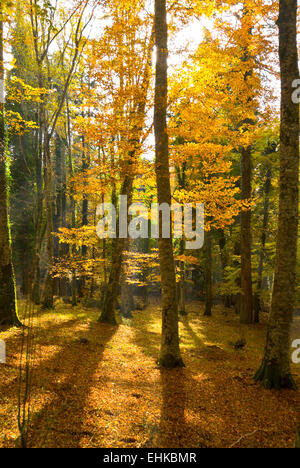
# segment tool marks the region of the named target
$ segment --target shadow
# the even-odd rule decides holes
[[[135,338],[134,340],[141,350],[142,349],[144,354],[153,358],[157,362],[159,356],[160,344],[161,340],[160,331],[156,332],[149,330],[152,324],[151,314],[149,314],[147,323],[139,318],[139,312],[133,312],[134,321],[132,327],[134,331]]]
[[[33,333],[34,342],[36,347],[46,346],[54,344],[51,335],[55,333],[55,345],[61,347],[65,346],[64,330],[68,330],[73,325],[78,324],[78,320],[70,319],[70,320],[58,323],[49,327],[43,328],[45,327],[34,326]],[[5,339],[7,355],[7,363],[5,367],[14,368],[18,374],[19,371],[19,358],[16,360],[16,350],[20,350],[22,339],[22,330],[16,329],[16,334]],[[11,390],[16,395],[16,378],[12,378],[11,382],[7,384],[0,383],[0,396],[3,392],[7,393]],[[34,372],[36,373],[41,366],[45,370],[47,370],[46,364],[56,359],[56,355],[61,353],[60,351],[49,359],[43,360],[37,365],[34,361]],[[56,332],[56,329],[59,333],[59,336]]]
[[[195,397],[201,393],[202,385],[196,382],[193,378],[189,370],[180,368],[169,370],[161,369],[160,372],[161,398],[162,396],[161,407],[160,422],[156,432],[148,441],[145,445],[146,448],[184,449],[185,448],[210,448],[212,441],[212,436],[209,430],[206,428],[205,409],[199,406],[199,414],[195,418]]]
[[[199,338],[199,337],[194,331],[190,325],[188,316],[187,318],[186,316],[181,322],[189,335],[193,341],[195,345],[195,347],[200,348],[202,348],[204,345],[203,341]]]
[[[211,441],[211,435],[205,426],[205,417],[202,421],[201,415],[203,411],[196,399],[196,395],[200,395],[205,384],[204,380],[197,381],[193,372],[188,368],[183,368],[167,369],[159,368],[159,379],[157,386],[156,404],[160,404],[160,420],[156,425],[152,425],[149,429],[148,438],[142,447],[147,448],[208,448]],[[160,333],[151,331],[153,325],[155,321],[155,314],[151,315],[151,308],[149,312],[148,320],[143,319],[138,320],[138,327],[134,327],[134,340],[145,355],[148,355],[156,361],[159,354],[160,342]],[[204,344],[190,326],[188,317],[182,321],[186,329],[186,333],[191,335],[191,340],[195,340],[195,345],[203,349]],[[195,419],[195,410],[198,413]]]
[[[38,380],[33,389],[33,399],[36,403],[36,408],[32,413],[28,429],[27,448],[78,448],[83,437],[93,438],[93,428],[85,419],[85,411],[88,411],[88,405],[89,389],[95,384],[97,377],[97,369],[102,360],[105,348],[117,331],[118,327],[91,322],[86,329],[77,330],[64,345],[61,350],[48,360],[42,362],[39,367]],[[67,324],[58,324],[58,331],[62,333],[62,325],[66,328],[70,327],[69,321]],[[54,335],[52,341],[55,346],[56,341]],[[77,320],[78,328],[80,324]]]
[[[162,402],[160,423],[158,436],[156,442],[156,446],[162,448],[181,448],[186,446],[186,435],[188,429],[185,418],[185,409],[187,400],[186,389],[186,372],[182,369],[168,370],[162,369],[160,374],[161,380]]]

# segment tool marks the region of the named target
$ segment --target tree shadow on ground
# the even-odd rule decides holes
[[[183,369],[167,370],[161,369],[160,373],[161,381],[162,399],[161,414],[159,430],[156,440],[156,444],[158,447],[169,448],[181,448],[184,444],[185,437],[187,429],[185,416],[186,400],[186,374]]]
[[[50,359],[41,363],[42,372],[40,372],[39,379],[34,390],[34,397],[40,399],[37,403],[42,408],[32,413],[28,430],[27,447],[74,448],[80,447],[82,437],[94,437],[93,426],[89,426],[85,419],[85,412],[88,406],[89,389],[96,381],[96,371],[102,360],[105,348],[115,334],[118,328],[113,326],[91,322],[87,330],[76,331],[61,350]],[[53,340],[55,344],[55,334]]]
[[[195,396],[201,393],[202,386],[205,385],[204,381],[196,381],[193,374],[190,369],[186,368],[165,369],[159,368],[159,388],[160,417],[159,422],[156,426],[151,428],[151,432],[148,439],[144,445],[145,448],[176,448],[209,447],[212,442],[213,444],[211,432],[206,429],[205,424],[202,425],[201,418],[196,419],[193,417],[197,403],[195,406]],[[150,314],[148,321],[142,320],[138,322],[139,327],[134,327],[135,342],[147,356],[151,356],[156,361],[159,353],[160,341],[160,332],[152,332],[153,319]],[[201,338],[199,338],[190,326],[187,319],[185,319],[186,332],[190,335],[188,338],[188,343],[192,341],[194,345],[203,348],[204,344]]]

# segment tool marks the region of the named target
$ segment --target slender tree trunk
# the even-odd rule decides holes
[[[240,322],[244,324],[248,324],[253,323],[253,300],[251,258],[251,210],[242,211],[241,216],[241,289],[242,291],[241,298]],[[252,193],[251,188],[251,146],[242,149],[242,198],[246,200],[251,198]]]
[[[205,251],[206,255],[205,262],[205,309],[204,316],[212,316],[212,304],[213,300],[212,293],[212,234],[211,230],[205,232],[205,244],[206,248]]]
[[[134,148],[129,154],[126,171],[127,175],[125,177],[121,188],[120,195],[126,195],[128,206],[132,203],[134,177],[135,177],[133,167],[136,160],[144,123],[147,98],[151,77],[151,57],[153,49],[153,30],[152,32],[148,47],[143,79],[141,86],[143,90],[143,96],[137,104],[135,112],[137,120],[141,122],[141,126],[135,124],[132,130],[133,136],[131,142]],[[122,266],[123,256],[126,244],[126,240],[118,237],[112,241],[112,263],[107,286],[105,292],[99,322],[117,324],[115,313],[115,309],[117,301],[120,283],[120,278]],[[113,190],[113,197],[116,198],[115,190]],[[116,199],[111,202],[116,206]]]
[[[88,146],[85,141],[85,137],[83,137],[82,140],[83,147],[82,170],[84,174],[89,167],[90,161],[89,162]],[[89,201],[85,193],[82,203],[82,225],[83,227],[88,225],[88,217]],[[84,295],[86,281],[86,277],[82,276],[79,281],[78,295],[81,299]],[[86,259],[88,253],[88,249],[86,245],[82,245],[82,259]]]
[[[187,315],[186,304],[186,276],[185,263],[184,261],[180,261],[180,274],[179,295],[179,312],[181,316],[185,316]],[[180,255],[184,255],[185,251],[185,243],[184,239],[180,239]]]
[[[54,249],[53,228],[52,197],[52,169],[50,147],[50,143],[49,138],[47,133],[45,136],[44,152],[45,174],[45,194],[46,216],[47,223],[46,234],[47,256],[47,271],[44,290],[43,301],[43,308],[48,309],[52,309],[54,306],[54,281],[52,275],[52,268],[54,264]]]
[[[300,420],[299,423],[297,430],[295,444],[295,448],[299,448],[300,450]]]
[[[71,179],[74,175],[72,146],[73,141],[72,140],[71,123],[69,105],[69,98],[67,93],[66,99],[67,115],[67,134],[68,156],[68,160],[69,176]],[[72,270],[71,287],[71,300],[72,306],[77,306],[77,296],[76,275],[76,271]],[[70,197],[70,201],[71,223],[71,228],[76,228],[76,203],[71,190]],[[75,255],[76,251],[76,245],[70,247],[72,255]]]
[[[237,293],[235,297],[235,310],[236,314],[240,316],[241,314],[241,293]],[[241,244],[240,239],[234,243],[234,255],[236,256],[240,256],[241,254]],[[241,276],[240,273],[236,279],[236,284],[237,288],[241,289]],[[240,264],[238,260],[234,260],[234,266],[238,268],[240,268]]]
[[[109,323],[115,325],[117,324],[115,313],[115,310],[118,297],[123,257],[127,239],[121,238],[117,236],[113,241],[112,252],[112,263],[108,282],[102,306],[101,314],[99,318],[99,322],[104,323]],[[120,194],[127,196],[128,206],[130,206],[132,198],[132,193],[133,177],[129,176],[126,176]],[[119,227],[120,219],[117,224]]]
[[[264,262],[266,255],[265,246],[266,248],[267,231],[269,219],[269,196],[271,188],[271,179],[272,175],[271,168],[268,168],[266,178],[264,190],[264,194],[265,200],[264,199],[263,219],[263,223],[261,241],[261,248],[259,258],[258,274],[257,289],[256,293],[254,297],[254,322],[259,324],[259,319],[260,313],[263,309],[262,304],[263,275],[264,269]]]
[[[66,152],[66,144],[58,134],[56,136],[56,162],[55,166],[57,190],[56,191],[56,213],[54,217],[54,228],[55,232],[58,232],[60,228],[66,227]],[[67,255],[69,248],[68,244],[64,243],[60,243],[58,238],[55,238],[54,243],[54,255],[55,259],[60,259],[66,255]],[[60,297],[66,297],[67,293],[67,280],[65,277],[57,279],[58,285],[58,293]]]
[[[226,238],[224,230],[220,230],[218,231],[219,237],[219,246],[220,248],[222,269],[223,281],[225,280],[226,270],[227,265],[228,267],[228,256],[226,252]],[[232,303],[232,296],[228,295],[223,295],[223,302],[224,306],[228,308],[231,307]]]
[[[3,40],[3,32],[2,9],[0,4],[0,85],[2,89],[0,93],[1,94],[0,103],[0,324],[21,326],[17,312],[16,291],[14,273],[12,259],[11,245],[9,224],[8,211],[7,183],[6,164],[6,141],[4,113],[5,109],[4,100],[4,73]]]
[[[55,196],[55,208],[53,218],[53,225],[55,233],[59,232],[59,228],[63,227],[62,220],[63,206],[62,208],[63,200],[63,160],[65,160],[65,156],[63,150],[63,146],[62,141],[58,134],[56,134],[55,141],[55,183],[56,187]],[[56,235],[54,238],[54,260],[57,261],[60,255],[60,245],[59,240]],[[55,294],[59,296],[60,290],[60,282],[61,282],[59,278],[54,278],[54,284]]]
[[[185,261],[180,261],[179,264],[180,271],[179,294],[179,312],[181,316],[187,316],[186,301],[186,274]],[[186,162],[181,166],[183,167],[176,166],[176,169],[178,188],[183,191],[186,187]],[[180,245],[179,252],[180,256],[184,256],[185,252],[185,240],[183,237],[180,241]],[[184,227],[182,224],[182,228]]]
[[[123,317],[126,318],[131,318],[132,316],[132,312],[135,308],[133,293],[131,286],[128,284],[127,279],[126,269],[123,263],[123,269],[121,283],[121,292],[120,311]]]
[[[167,108],[168,80],[167,76],[168,68],[167,62],[168,52],[168,30],[167,21],[166,0],[155,0],[155,29],[157,61],[156,66],[155,105],[154,119],[155,135],[156,165],[156,174],[158,197],[158,204],[166,203],[171,207],[171,193],[169,163],[169,149],[167,129]],[[160,233],[158,242],[159,246],[159,254],[161,275],[162,295],[162,331],[161,348],[159,360],[159,364],[163,367],[171,368],[183,365],[179,346],[178,313],[177,293],[174,260],[172,238],[166,239],[162,237],[161,226],[160,227]]]
[[[292,99],[292,84],[295,79],[299,79],[297,40],[297,0],[280,0],[278,24],[279,28],[279,49],[281,76],[281,119],[280,142],[280,165],[279,212],[274,284],[271,311],[268,328],[265,352],[261,366],[256,375],[256,380],[262,382],[265,388],[296,388],[290,369],[290,349],[291,339],[290,332],[293,316],[297,246],[298,223],[299,171],[299,104],[294,103]]]
[[[37,132],[37,147],[35,153],[35,167],[36,189],[35,223],[34,260],[33,258],[32,275],[32,300],[36,305],[40,305],[41,301],[40,281],[41,277],[40,266],[40,256],[43,239],[43,187],[42,164],[42,146],[44,122],[45,115],[44,114],[44,102],[39,103],[38,120],[39,128]],[[38,77],[39,88],[43,88],[42,72],[39,68]],[[40,64],[37,65],[40,69]]]

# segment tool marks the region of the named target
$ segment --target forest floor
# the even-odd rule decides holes
[[[96,323],[97,311],[80,307],[74,308],[59,302],[54,312],[41,314],[34,326],[36,348],[33,364],[34,372],[33,377],[31,419],[28,440],[28,447],[101,447],[122,448],[141,447],[152,448],[259,447],[293,447],[295,433],[300,410],[299,391],[266,391],[252,381],[262,356],[265,339],[267,316],[260,325],[242,326],[234,312],[215,306],[212,318],[203,317],[203,304],[195,302],[188,306],[189,316],[180,322],[182,356],[187,367],[182,369],[160,370],[156,363],[160,341],[160,311],[158,305],[153,304],[144,311],[134,313],[133,319],[115,327]],[[19,444],[17,423],[19,362],[23,331],[14,328],[9,330],[1,329],[0,338],[7,342],[7,365],[1,364],[0,401],[0,447],[15,447]],[[231,343],[244,338],[247,344],[243,350],[236,351]],[[300,338],[300,316],[293,326],[293,338]],[[292,371],[300,388],[300,365],[293,365]]]

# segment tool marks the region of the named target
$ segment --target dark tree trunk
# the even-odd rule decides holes
[[[299,423],[297,430],[295,444],[295,448],[299,448],[300,450],[300,420]]]
[[[180,275],[179,288],[179,312],[181,316],[187,316],[186,301],[186,273],[185,260],[179,262]],[[184,190],[186,187],[186,163],[184,163],[181,168],[178,166],[176,166],[177,182],[180,190]],[[185,240],[183,237],[180,241],[180,247],[179,252],[180,256],[184,256],[185,252]]]
[[[2,9],[0,5],[0,85],[3,89],[1,93],[0,106],[0,325],[21,325],[17,314],[16,291],[14,273],[12,261],[11,245],[9,224],[8,211],[7,183],[6,164],[6,144],[5,123],[4,110],[5,112],[4,98],[4,79],[3,34]]]
[[[108,281],[102,306],[101,314],[99,318],[99,322],[104,323],[109,323],[115,325],[117,324],[115,313],[115,310],[118,297],[123,256],[126,247],[127,239],[121,238],[117,236],[114,240],[113,238],[112,255],[112,263]],[[132,198],[132,194],[133,176],[126,176],[120,194],[127,196],[128,206],[130,206]],[[119,227],[120,219],[117,224]],[[133,153],[131,157],[135,157]]]
[[[32,300],[36,305],[40,305],[41,301],[41,297],[40,282],[41,278],[40,265],[40,257],[43,238],[43,186],[42,163],[42,146],[44,122],[45,115],[44,114],[44,103],[40,102],[38,108],[38,114],[37,119],[39,126],[37,133],[37,147],[35,153],[35,168],[36,190],[35,222],[34,224],[35,228],[34,255],[32,270]],[[42,73],[39,68],[38,78],[39,88],[43,87]]]
[[[121,290],[120,311],[121,313],[124,318],[131,318],[132,316],[132,311],[134,311],[135,307],[133,293],[132,289],[130,285],[127,281],[127,277],[126,270],[127,269],[123,268],[123,271],[121,283]]]
[[[212,294],[212,234],[211,230],[205,232],[205,289],[205,309],[204,316],[212,316],[212,303],[213,299]]]
[[[253,322],[253,301],[252,280],[251,257],[251,210],[242,211],[241,216],[241,288],[240,321],[244,324],[249,324]],[[246,200],[251,198],[252,193],[251,188],[251,147],[242,149],[242,198]]]
[[[154,119],[155,135],[156,165],[156,174],[158,197],[158,204],[166,203],[171,207],[171,194],[169,164],[169,150],[167,128],[167,106],[168,84],[167,72],[168,70],[167,60],[168,54],[168,30],[167,21],[166,0],[155,0],[155,29],[157,61],[156,66],[155,103]],[[158,242],[159,246],[159,253],[162,289],[162,333],[161,348],[159,360],[159,364],[163,367],[171,368],[183,365],[179,345],[177,292],[174,260],[172,238],[166,239],[162,237],[161,228]]]
[[[54,226],[54,232],[59,232],[59,228],[66,227],[66,163],[65,146],[62,140],[58,134],[56,134],[55,143],[55,171],[56,193],[54,220],[53,224]],[[54,240],[54,260],[57,260],[63,256],[66,251],[66,246],[59,242],[59,238],[55,235]],[[54,278],[55,287],[54,285],[55,294],[64,297],[65,295],[65,280],[60,278]]]
[[[126,245],[126,239],[118,237],[112,241],[112,251],[111,268],[107,285],[105,291],[99,322],[117,324],[115,313],[115,309],[117,301],[120,283],[120,279],[123,257]],[[128,206],[132,203],[134,175],[134,166],[140,145],[141,136],[143,127],[137,127],[135,123],[133,129],[133,137],[131,142],[134,149],[129,152],[126,170],[126,174],[121,188],[120,195],[126,195]],[[149,44],[143,78],[141,86],[143,90],[143,96],[137,104],[135,112],[138,121],[144,122],[147,99],[151,76],[151,57],[153,49],[152,36]],[[113,199],[112,203],[116,206],[116,193],[113,189]],[[118,220],[117,226],[120,225]]]
[[[83,147],[82,170],[84,174],[89,167],[90,163],[88,151],[88,147],[86,143],[84,136],[82,140]],[[88,216],[89,202],[86,194],[84,194],[82,204],[82,225],[83,227],[88,225]],[[86,276],[82,276],[79,281],[78,294],[81,299],[84,296],[86,280]],[[82,259],[86,259],[88,253],[88,249],[86,245],[82,245]]]
[[[184,261],[180,261],[180,273],[179,294],[179,312],[181,316],[185,316],[187,315],[186,304],[186,276],[185,263]],[[185,243],[184,239],[181,239],[180,244],[180,255],[184,255],[185,251]]]
[[[236,314],[240,316],[241,314],[241,293],[237,293],[235,297],[235,310]],[[241,254],[241,244],[239,239],[236,243],[235,241],[234,250],[234,255],[236,256],[240,256]],[[236,285],[240,290],[241,286],[241,277],[239,274],[238,277],[236,279]],[[238,260],[235,260],[234,263],[235,267],[239,268],[240,266],[240,264]]]
[[[269,198],[271,187],[271,179],[272,175],[271,168],[268,168],[266,178],[264,189],[264,195],[265,199],[264,201],[263,218],[263,222],[261,240],[261,248],[259,258],[258,274],[257,289],[256,293],[254,297],[254,322],[259,324],[260,312],[263,310],[262,301],[263,278],[264,266],[264,262],[266,255],[265,246],[266,248],[267,231],[269,219]]]
[[[256,380],[262,382],[265,388],[296,388],[290,369],[290,347],[291,339],[290,332],[293,316],[297,246],[298,223],[299,169],[299,104],[294,103],[292,99],[292,84],[295,79],[299,79],[297,40],[297,0],[280,0],[278,24],[279,28],[279,49],[281,76],[281,119],[280,142],[280,163],[279,212],[274,284],[271,311],[267,334],[265,352],[261,366],[256,375]]]
[[[223,277],[223,281],[224,281],[226,273],[226,268],[228,265],[228,256],[226,252],[226,238],[224,230],[219,230],[218,232],[219,240],[219,244],[221,256],[222,273]],[[232,303],[232,296],[228,295],[223,295],[222,297],[224,306],[228,308],[231,307]]]
[[[54,250],[53,227],[52,195],[52,167],[49,136],[46,131],[45,137],[44,150],[44,166],[45,188],[45,196],[46,218],[47,225],[46,232],[46,240],[47,262],[47,271],[44,289],[43,300],[43,308],[48,309],[52,309],[54,306],[54,281],[52,275],[52,270],[54,263]]]

